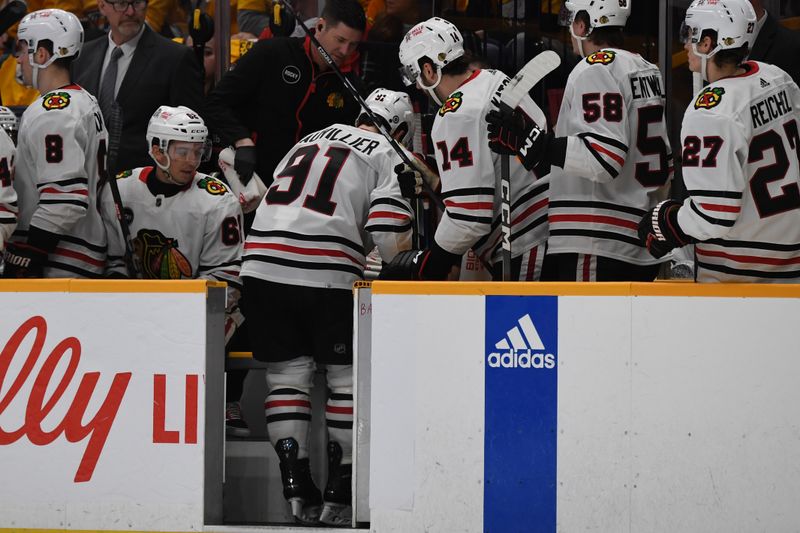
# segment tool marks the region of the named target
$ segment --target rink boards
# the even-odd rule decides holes
[[[374,531],[488,531],[492,532],[573,531],[721,531],[791,530],[800,522],[800,409],[800,362],[795,331],[800,309],[800,286],[700,286],[692,284],[423,284],[377,283],[373,285],[370,492],[371,525]]]

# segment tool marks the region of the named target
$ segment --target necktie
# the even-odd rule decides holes
[[[109,137],[109,143],[107,155],[107,168],[112,174],[116,173],[116,158],[118,150],[122,126],[121,110],[115,99],[115,90],[118,66],[118,60],[122,55],[122,51],[119,47],[115,47],[111,54],[110,60],[103,78],[101,84],[98,101],[102,113],[104,118]]]
[[[111,113],[115,97],[115,90],[118,66],[118,61],[122,54],[121,48],[115,47],[111,54],[110,60],[103,78],[99,92],[98,99],[102,112],[107,123],[111,117]]]

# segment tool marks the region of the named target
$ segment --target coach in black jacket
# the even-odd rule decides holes
[[[353,124],[359,112],[359,106],[314,47],[309,38],[275,38],[257,42],[219,82],[209,95],[203,114],[210,129],[220,137],[223,143],[236,146],[236,169],[244,180],[249,180],[255,169],[265,183],[269,184],[276,165],[301,137],[335,123]],[[357,0],[328,0],[315,29],[315,36],[356,88],[361,86],[351,70],[357,58],[356,49],[366,25],[364,12]],[[255,142],[250,138],[255,132]]]
[[[145,24],[146,2],[142,0],[127,2],[123,0],[98,0],[98,9],[108,19],[111,30],[109,34],[85,44],[78,58],[73,64],[73,80],[98,98],[101,103],[101,80],[109,63],[108,46],[120,45],[125,55],[119,62],[115,96],[121,119],[116,126],[119,131],[116,157],[109,153],[108,168],[111,173],[151,164],[145,136],[149,119],[160,105],[184,105],[198,111],[203,104],[203,81],[199,63],[190,48],[175,43],[155,33]],[[101,104],[111,140],[113,144],[115,124]]]
[[[768,12],[764,8],[761,0],[750,0],[753,6],[761,28],[758,32],[756,40],[749,55],[749,59],[772,64],[787,72],[797,84],[800,84],[800,39],[800,34],[781,25],[776,16]],[[766,13],[766,18],[761,25],[762,19]]]

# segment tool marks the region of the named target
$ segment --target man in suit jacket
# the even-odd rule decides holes
[[[203,81],[200,66],[191,48],[179,45],[155,33],[145,23],[147,0],[97,0],[98,9],[107,18],[110,28],[109,36],[99,38],[85,44],[73,67],[73,80],[98,98],[109,132],[108,170],[113,173],[150,164],[148,149],[144,140],[149,119],[160,105],[184,105],[193,109],[201,109],[203,99]],[[110,72],[114,79],[105,76]]]
[[[758,20],[757,24],[759,28],[749,59],[765,62],[777,66],[789,74],[796,83],[800,84],[800,62],[797,58],[800,54],[800,33],[782,26],[775,15],[765,10],[762,0],[751,0]]]

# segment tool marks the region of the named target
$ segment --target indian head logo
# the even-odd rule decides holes
[[[54,92],[45,96],[42,103],[43,107],[47,110],[59,109],[63,109],[67,107],[70,102],[70,95],[65,92]]]
[[[614,61],[616,55],[613,51],[605,50],[601,50],[590,55],[586,59],[587,63],[592,64],[602,64],[607,65]]]
[[[449,112],[455,112],[461,105],[463,101],[463,93],[459,91],[452,94],[443,104],[438,112],[439,116],[443,116]]]
[[[344,99],[341,93],[337,92],[333,92],[328,95],[327,100],[327,104],[329,108],[338,109],[342,109],[344,106]]]
[[[134,241],[135,253],[140,257],[145,279],[183,279],[192,277],[192,268],[190,262],[178,248],[179,244],[176,239],[165,237],[160,231],[149,229],[140,229]]]
[[[708,109],[715,107],[720,104],[722,97],[725,92],[724,88],[720,87],[707,87],[699,94],[694,104],[694,108],[697,109],[703,108]]]
[[[225,194],[228,190],[224,184],[220,181],[211,177],[207,177],[202,179],[197,182],[197,187],[207,192],[212,195],[221,195]]]

